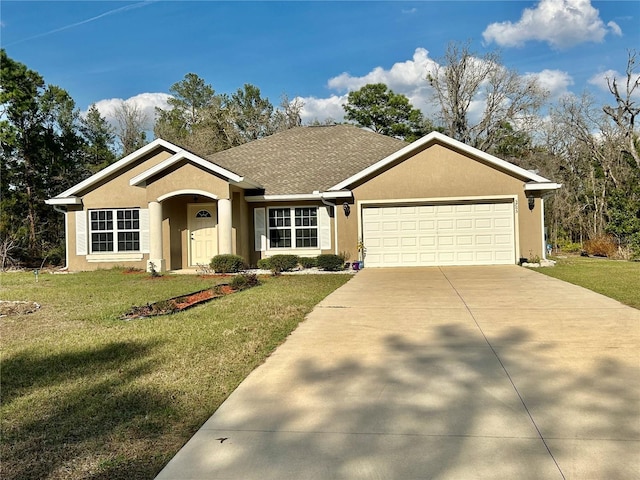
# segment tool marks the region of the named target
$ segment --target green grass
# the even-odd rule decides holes
[[[43,307],[33,314],[0,318],[0,334],[2,339],[1,390],[2,478],[7,479],[151,479],[247,375],[273,351],[320,300],[351,277],[343,275],[306,275],[263,278],[261,285],[173,315],[126,322],[117,318],[131,307],[211,287],[218,279],[203,279],[196,276],[170,276],[154,279],[145,274],[128,274],[115,270],[63,275],[42,274],[37,284],[32,273],[1,274],[0,299],[37,301]]]
[[[566,258],[554,258],[557,262],[556,267],[536,269],[541,273],[584,287],[619,301],[627,305],[640,309],[640,262],[618,261],[601,258],[573,257]]]

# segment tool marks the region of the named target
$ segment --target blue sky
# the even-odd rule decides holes
[[[340,121],[346,93],[365,84],[380,81],[408,97],[429,115],[427,71],[439,62],[449,41],[471,42],[471,49],[481,54],[499,48],[504,65],[524,75],[536,75],[555,98],[568,92],[580,93],[587,88],[603,101],[609,101],[604,76],[624,73],[628,49],[640,47],[640,2],[572,0],[513,1],[276,2],[152,1],[147,2],[63,1],[3,1],[0,5],[1,44],[9,56],[41,74],[46,82],[67,89],[82,111],[95,102],[107,118],[117,102],[130,101],[153,113],[153,106],[164,106],[170,86],[190,72],[198,74],[219,93],[231,93],[246,83],[253,83],[276,105],[282,94],[303,99],[305,120],[332,118]]]

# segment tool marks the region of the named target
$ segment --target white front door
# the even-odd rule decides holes
[[[188,204],[189,265],[194,266],[198,264],[208,264],[217,253],[217,217],[216,204]]]

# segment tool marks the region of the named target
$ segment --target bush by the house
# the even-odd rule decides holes
[[[235,290],[242,290],[253,287],[259,284],[259,278],[254,274],[243,273],[233,277],[229,284],[229,286]]]
[[[344,264],[344,260],[341,256],[333,254],[322,254],[317,257],[317,266],[321,269],[327,271],[335,271],[342,270]]]
[[[607,257],[611,258],[615,256],[618,250],[618,246],[615,240],[612,236],[602,235],[589,240],[584,243],[584,250],[590,255],[594,256]]]
[[[294,269],[298,266],[299,260],[298,256],[294,255],[283,254],[281,255],[275,255],[270,258],[270,269],[273,273],[277,274],[283,272],[290,271]]]
[[[299,262],[302,267],[306,269],[311,268],[313,268],[317,266],[317,257],[299,257]]]
[[[230,254],[224,254],[213,257],[210,263],[210,267],[217,273],[236,273],[244,269],[244,261],[242,257],[236,255]]]
[[[263,258],[258,260],[257,264],[257,268],[263,270],[269,270],[271,269],[271,265],[270,258]]]

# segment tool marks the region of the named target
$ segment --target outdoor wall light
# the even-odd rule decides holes
[[[350,205],[346,202],[343,203],[343,208],[345,216],[348,217],[350,214]]]
[[[528,206],[529,210],[533,210],[535,206],[535,198],[533,197],[528,197]]]

